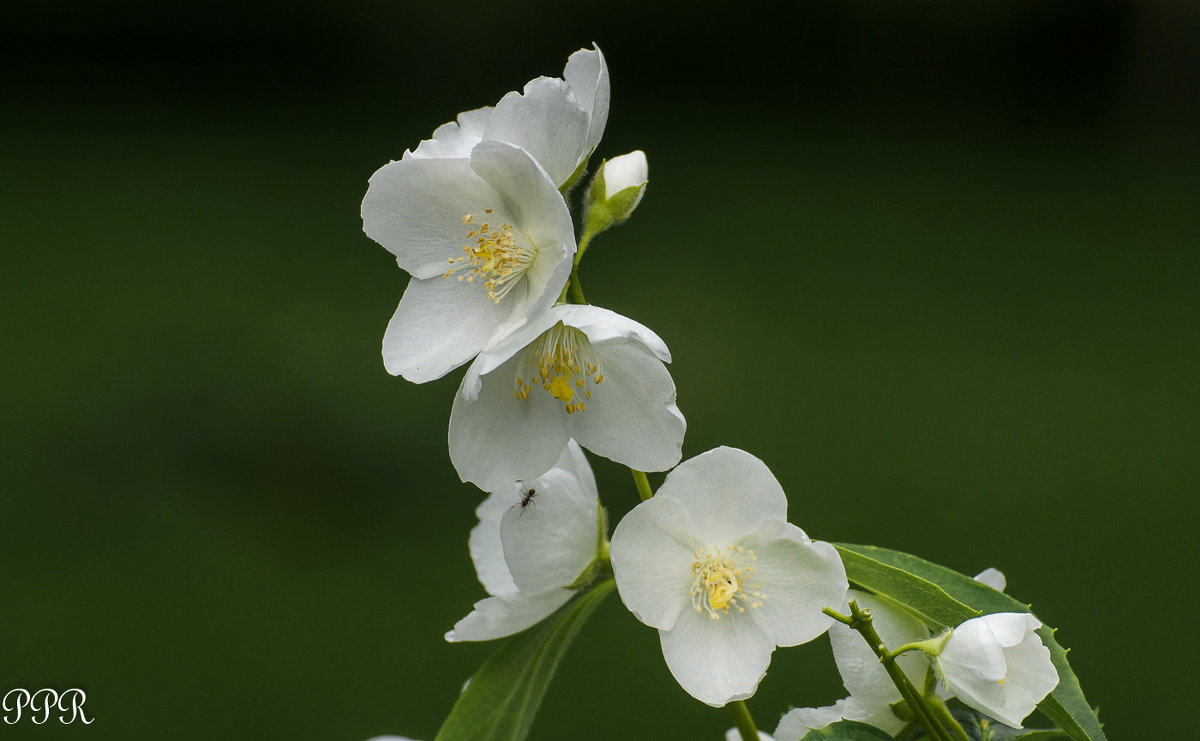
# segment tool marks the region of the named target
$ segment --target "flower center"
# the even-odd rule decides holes
[[[604,380],[595,350],[585,334],[577,328],[566,326],[560,321],[532,342],[517,365],[515,396],[519,399],[527,399],[535,386],[539,386],[563,403],[568,414],[584,411],[592,393],[590,386],[594,387]]]
[[[467,243],[462,248],[463,254],[455,258],[447,258],[450,267],[442,278],[455,276],[459,282],[473,283],[477,279],[481,280],[489,298],[498,303],[517,284],[518,280],[533,263],[536,257],[536,251],[517,240],[517,233],[512,225],[503,222],[497,230],[494,224],[484,221],[466,234]],[[462,217],[463,224],[473,224],[476,218],[472,213]],[[484,218],[493,213],[493,209],[486,208]]]
[[[766,597],[757,583],[750,584],[754,577],[756,556],[753,551],[749,551],[740,546],[730,546],[724,549],[716,545],[710,549],[701,549],[693,554],[691,595],[694,608],[697,612],[707,612],[710,618],[719,619],[723,613],[729,615],[731,609],[743,614],[747,607],[756,608],[761,607]]]

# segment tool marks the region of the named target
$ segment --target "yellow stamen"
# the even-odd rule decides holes
[[[587,401],[592,398],[592,390],[604,379],[599,372],[599,360],[591,343],[582,331],[559,322],[537,338],[525,351],[524,362],[519,361],[515,387],[517,398],[526,399],[535,384],[564,404],[564,410],[569,414],[585,411]]]
[[[513,289],[535,260],[537,250],[527,245],[512,225],[505,223],[499,231],[491,230],[491,223],[482,223],[479,229],[473,229],[465,235],[470,242],[462,247],[463,256],[447,259],[452,266],[442,277],[447,278],[457,273],[457,264],[470,260],[472,273],[466,276],[466,283],[472,283],[476,277],[480,277],[488,297],[498,304]],[[462,223],[469,224],[475,219],[473,213],[462,216]],[[486,214],[492,214],[494,209],[483,209]],[[464,275],[456,275],[458,281],[463,281]]]
[[[694,609],[698,612],[707,612],[711,619],[717,619],[733,610],[743,614],[747,607],[754,609],[762,606],[767,595],[759,591],[760,585],[751,583],[755,570],[753,563],[756,559],[754,553],[739,546],[730,546],[726,549],[719,547],[699,550],[693,554],[695,560],[692,565],[693,581],[689,593],[692,598]]]

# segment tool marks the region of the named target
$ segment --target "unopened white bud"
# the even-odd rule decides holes
[[[586,231],[596,234],[614,224],[622,222],[630,216],[642,199],[648,180],[648,164],[644,151],[636,151],[605,161],[596,174],[589,188],[587,199],[587,217]]]

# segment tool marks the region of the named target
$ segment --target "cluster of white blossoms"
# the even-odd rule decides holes
[[[653,332],[634,321],[597,307],[561,303],[576,253],[576,229],[565,194],[583,172],[607,122],[610,92],[607,65],[599,49],[580,50],[569,58],[562,78],[537,78],[491,107],[473,110],[438,128],[430,139],[374,172],[362,205],[364,231],[396,256],[398,265],[412,276],[383,339],[383,359],[388,371],[417,383],[433,380],[474,359],[454,401],[449,436],[451,459],[462,478],[490,492],[541,476],[554,465],[568,439],[617,462],[645,471],[664,471],[678,463],[686,424],[675,403],[675,386],[664,364],[671,360],[666,345]],[[641,172],[641,181],[630,185],[639,195],[620,216],[627,217],[645,185],[644,154],[614,158],[611,180],[622,184]],[[623,190],[601,198],[601,209],[628,195]]]
[[[609,73],[602,53],[597,47],[572,53],[560,78],[537,78],[493,105],[463,113],[371,176],[361,211],[365,233],[390,251],[411,278],[383,337],[383,360],[388,372],[422,384],[470,362],[452,403],[448,434],[449,456],[461,478],[487,492],[468,540],[470,556],[487,595],[445,635],[448,641],[483,641],[515,634],[543,621],[610,568],[622,601],[640,621],[658,630],[666,666],[682,688],[700,701],[718,707],[753,696],[777,647],[799,645],[828,632],[849,696],[832,707],[795,709],[782,720],[775,738],[790,741],[841,718],[861,720],[894,734],[907,724],[891,710],[902,698],[861,637],[823,611],[855,599],[870,610],[888,646],[928,639],[926,626],[879,597],[851,591],[838,551],[787,521],[787,496],[764,462],[745,451],[720,446],[680,464],[686,423],[676,404],[676,387],[666,367],[671,354],[660,336],[632,319],[584,302],[575,268],[592,237],[629,217],[645,195],[648,167],[642,151],[608,159],[595,171],[575,223],[569,199],[603,134],[609,111]],[[921,654],[907,654],[898,660],[915,686],[924,687],[930,670],[962,701],[1016,727],[1057,681],[1030,614],[989,615],[964,623],[944,640],[932,668]],[[643,501],[616,526],[610,544],[595,481],[583,448],[631,468],[643,484]],[[671,471],[654,496],[642,472]]]
[[[373,175],[361,208],[365,232],[391,252],[412,278],[383,338],[386,369],[413,382],[430,381],[471,360],[452,405],[448,435],[449,455],[461,478],[488,492],[468,544],[479,578],[489,595],[446,635],[451,641],[488,640],[521,631],[553,613],[599,568],[608,568],[608,539],[594,481],[581,447],[639,471],[665,471],[679,463],[686,424],[675,402],[668,347],[651,329],[604,308],[566,300],[578,243],[629,217],[644,196],[648,169],[642,151],[606,160],[587,189],[583,224],[577,229],[566,197],[602,136],[609,109],[609,75],[599,48],[573,53],[561,78],[538,78],[489,107],[464,113]],[[612,567],[621,596],[639,618],[659,630],[668,666],[685,690],[716,706],[752,695],[776,646],[796,645],[822,634],[832,622],[820,610],[843,603],[848,583],[836,551],[786,522],[787,496],[763,463],[744,452],[721,447],[676,467],[656,495],[629,514],[613,536]]]

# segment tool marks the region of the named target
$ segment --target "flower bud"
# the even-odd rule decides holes
[[[640,203],[648,181],[648,165],[644,152],[637,150],[604,162],[590,184],[587,199],[587,217],[586,231],[596,234],[614,224],[622,222],[628,218]]]

